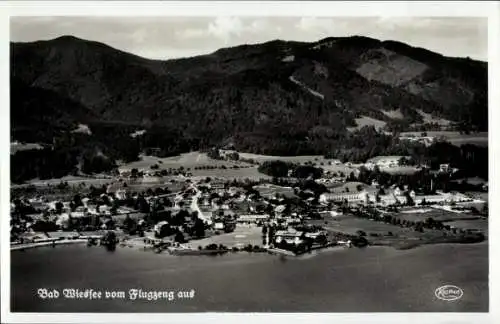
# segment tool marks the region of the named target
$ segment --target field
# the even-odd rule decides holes
[[[420,170],[413,166],[398,166],[396,167],[381,167],[380,170],[387,173],[392,174],[410,175],[415,173]]]
[[[220,244],[224,245],[228,247],[241,246],[241,247],[249,244],[254,245],[262,246],[262,229],[257,227],[248,227],[237,225],[235,231],[231,233],[223,233],[219,235],[214,235],[210,237],[199,240],[193,240],[185,245],[189,246],[193,248],[198,248],[198,246],[206,246],[210,244]]]
[[[348,187],[348,192],[354,193],[358,192],[357,187],[360,186],[365,189],[370,188],[370,187],[363,183],[354,181],[352,182],[347,182],[343,184],[338,184],[330,186],[329,187],[329,191],[333,193],[340,193],[345,192]]]
[[[320,165],[318,166],[324,170],[324,172],[339,173],[341,172],[345,174],[343,175],[348,175],[356,169],[355,167],[350,167],[345,165],[345,164],[342,164],[338,165]]]
[[[426,113],[423,111],[422,110],[418,110],[418,113],[422,116],[424,124],[425,123],[435,123],[443,126],[447,126],[451,124],[452,122],[449,120],[433,116],[430,114]]]
[[[50,185],[55,186],[62,182],[68,182],[68,185],[75,185],[84,184],[88,186],[92,185],[95,186],[101,186],[109,183],[113,180],[109,177],[90,178],[82,177],[71,176],[67,176],[62,178],[41,180],[39,179],[34,179],[29,181],[24,185],[14,185],[11,187],[15,188],[20,187],[18,188],[29,186],[27,185],[40,186],[48,186]]]
[[[135,181],[124,181],[127,185],[127,190],[134,192],[147,190],[147,189],[166,188],[173,192],[179,191],[184,187],[185,183],[182,181],[171,182],[168,180],[172,177],[166,177],[162,179],[159,177],[157,182],[146,182],[134,180]],[[110,188],[113,191],[123,187],[123,183],[115,181]]]
[[[248,153],[244,153],[238,152],[240,158],[248,159],[252,159],[257,162],[272,161],[279,160],[287,162],[297,163],[316,162],[316,163],[332,161],[332,159],[325,159],[322,155],[299,156],[278,156],[264,155]]]
[[[215,160],[208,157],[206,153],[195,152],[191,152],[176,156],[164,158],[160,158],[152,156],[141,156],[141,160],[133,162],[120,166],[120,169],[131,169],[135,168],[140,169],[150,169],[151,166],[157,164],[160,169],[177,168],[182,167],[186,169],[204,166],[214,166],[218,167],[222,166],[231,167],[235,165],[242,166],[250,166],[250,164],[239,161],[229,161]]]
[[[252,166],[247,168],[233,169],[227,168],[229,169],[223,169],[201,170],[191,170],[192,176],[212,177],[223,178],[230,180],[235,179],[245,179],[247,178],[252,180],[267,179],[271,179],[271,177],[267,175],[260,173],[257,166]]]
[[[390,118],[395,119],[403,119],[404,117],[404,116],[399,108],[395,110],[388,111],[382,110],[382,112],[383,114]]]
[[[267,186],[255,186],[254,189],[256,189],[262,196],[273,194],[281,194],[286,196],[287,197],[291,197],[295,196],[295,194],[293,188],[287,187],[283,187],[274,185],[271,185]]]
[[[258,172],[257,167],[248,163],[239,161],[231,161],[215,160],[208,157],[206,153],[193,152],[166,158],[159,158],[151,156],[141,156],[141,160],[120,166],[120,169],[133,169],[133,168],[150,170],[152,165],[158,165],[159,170],[172,168],[175,169],[182,167],[190,172],[196,177],[220,177],[228,179],[246,179],[244,178],[254,179],[269,178],[268,176]],[[216,167],[216,169],[195,169],[198,167]],[[237,169],[233,168],[235,166],[239,167]]]
[[[465,192],[465,194],[475,199],[479,199],[483,201],[488,202],[489,200],[489,196],[488,192]]]
[[[451,143],[456,145],[469,144],[473,144],[483,146],[488,146],[488,132],[481,132],[473,134],[465,135],[467,134],[460,134],[459,132],[447,131],[428,131],[426,136],[431,136],[436,137],[443,136]],[[412,135],[416,136],[420,136],[422,132],[403,132],[399,135],[404,136]]]
[[[357,126],[355,127],[347,127],[348,131],[353,131],[358,130],[365,126],[373,126],[377,129],[379,129],[384,128],[387,123],[383,121],[375,119],[370,117],[364,116],[360,117],[362,118],[357,118],[355,119]]]
[[[485,234],[489,233],[488,232],[488,220],[486,219],[476,219],[472,220],[458,220],[444,223],[447,225],[458,228],[468,230],[466,229],[479,230]]]
[[[33,143],[11,143],[10,148],[10,150],[11,154],[15,154],[16,152],[26,150],[43,149],[43,146],[39,145],[41,144]]]
[[[326,230],[334,232],[340,232],[348,234],[355,235],[358,230],[362,230],[368,234],[372,233],[376,233],[381,235],[385,235],[389,232],[395,233],[402,233],[412,231],[406,228],[402,228],[398,226],[356,217],[348,215],[343,215],[332,218],[328,218],[324,220],[320,221],[311,221],[312,224],[323,226]]]
[[[317,220],[307,221],[311,224],[318,225],[324,227],[331,237],[335,237],[337,232],[350,235],[357,235],[358,230],[366,232],[366,237],[370,244],[375,245],[391,246],[400,249],[407,249],[414,248],[421,245],[430,244],[456,242],[458,237],[442,231],[427,228],[422,232],[415,231],[414,229],[367,219],[363,218],[359,218],[351,215],[343,215],[336,217],[328,217],[323,220]],[[477,229],[487,233],[487,220],[454,220],[454,222],[445,223],[453,226],[465,229]]]
[[[252,159],[257,162],[261,163],[267,161],[274,161],[278,160],[293,163],[302,164],[309,163],[313,163],[317,167],[322,168],[325,172],[338,173],[343,172],[346,176],[356,169],[355,167],[350,167],[344,164],[337,164],[339,165],[333,163],[335,159],[327,159],[320,155],[300,156],[279,156],[263,155],[247,153],[239,153],[240,157],[247,159]]]
[[[402,220],[414,221],[416,222],[420,221],[424,221],[428,218],[432,218],[437,221],[443,221],[443,222],[447,221],[462,220],[466,219],[477,218],[477,216],[466,213],[456,213],[438,209],[432,209],[430,207],[428,212],[420,213],[398,213],[393,215]]]

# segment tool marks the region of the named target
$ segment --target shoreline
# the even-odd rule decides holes
[[[58,245],[76,244],[87,243],[89,239],[74,239],[72,240],[55,240],[51,242],[47,242],[31,243],[16,245],[10,247],[10,251],[15,251],[20,250],[31,249],[39,247],[53,246]]]
[[[264,250],[256,251],[247,251],[239,249],[235,251],[230,248],[226,250],[221,250],[191,249],[171,251],[165,250],[166,253],[158,253],[161,254],[166,254],[174,256],[195,255],[230,254],[244,252],[251,254],[260,253],[264,253],[272,255],[299,258],[306,258],[323,253],[345,250],[349,248],[341,245],[332,245],[328,246],[315,248],[310,251],[297,254],[291,251],[277,248],[268,248]],[[427,246],[445,244],[457,244],[464,245],[481,243],[488,240],[473,242],[462,241],[451,238],[448,239],[419,241],[395,242],[373,242],[366,247],[383,247],[392,248],[396,250],[412,250],[420,247]],[[87,243],[90,238],[94,238],[94,236],[81,236],[74,239],[63,239],[40,242],[11,245],[10,248],[11,251],[19,251],[41,247],[47,247],[59,245],[78,244]],[[139,251],[156,251],[153,246],[146,245],[136,238],[132,238],[124,241],[118,242],[117,247],[128,249],[133,249]]]

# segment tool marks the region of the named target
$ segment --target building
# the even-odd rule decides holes
[[[378,156],[367,160],[367,161],[364,165],[365,167],[369,169],[374,169],[376,165],[380,168],[385,168],[396,167],[400,165],[400,162],[401,158],[405,158],[409,159],[409,157],[401,156]]]
[[[446,173],[450,172],[450,164],[440,164],[439,169],[440,172]]]
[[[225,184],[222,182],[216,182],[214,181],[210,183],[210,187],[211,189],[216,191],[219,190],[223,190],[225,188]]]
[[[289,230],[278,230],[274,235],[274,242],[278,245],[285,243],[289,244],[298,245],[303,244],[305,241],[305,233],[301,231]]]
[[[115,192],[115,198],[119,200],[125,200],[127,197],[127,193],[125,189],[120,189]]]
[[[342,202],[346,201],[349,203],[367,203],[369,198],[367,190],[364,190],[359,192],[352,192],[330,193],[325,193],[319,196],[319,203],[338,202]]]
[[[286,226],[290,226],[297,225],[301,224],[301,219],[297,217],[286,217],[282,218]]]
[[[225,228],[225,226],[223,222],[215,222],[213,225],[215,230],[224,230]]]
[[[162,222],[158,222],[154,227],[154,231],[156,234],[160,234],[164,226],[168,226],[169,225],[168,222],[164,221],[160,221]]]
[[[244,214],[246,215],[242,215],[238,216],[237,221],[239,223],[254,223],[263,222],[268,220],[270,216],[267,214]]]
[[[414,142],[422,144],[426,146],[428,146],[432,145],[435,141],[435,137],[429,136],[401,136],[398,138],[402,141],[405,141]]]
[[[460,193],[452,192],[454,193],[440,193],[437,195],[433,195],[436,196],[440,196],[440,198],[438,197],[430,197],[426,198],[426,202],[428,202],[430,198],[432,200],[430,201],[449,203],[457,203],[472,202],[475,200],[474,199],[464,194]],[[420,197],[416,197],[417,200]]]
[[[335,211],[323,211],[319,212],[320,216],[324,218],[327,217],[334,217],[341,216],[342,214],[341,212]]]

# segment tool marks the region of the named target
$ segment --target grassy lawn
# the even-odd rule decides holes
[[[43,146],[37,143],[11,143],[10,148],[11,154],[14,154],[19,151],[30,150],[39,149],[43,149]]]
[[[373,245],[381,245],[392,246],[399,249],[413,248],[420,245],[425,244],[453,242],[458,238],[452,234],[437,230],[426,229],[422,232],[418,232],[413,229],[366,219],[362,218],[358,218],[350,215],[344,215],[338,217],[319,220],[309,221],[309,223],[322,226],[332,235],[336,232],[352,235],[357,235],[357,230],[365,231],[367,240]],[[448,224],[467,229],[478,229],[486,231],[487,227],[487,222],[467,221],[457,221],[457,223],[450,223]]]
[[[263,174],[259,172],[256,166],[253,166],[248,168],[232,169],[231,168],[225,169],[200,170],[193,170],[189,171],[195,176],[206,177],[212,177],[230,179],[245,179],[247,178],[252,180],[267,179],[271,179],[271,177],[267,175]]]
[[[444,223],[447,225],[449,225],[457,228],[466,229],[480,230],[484,233],[488,233],[488,220],[486,219],[478,219],[474,220],[458,220]]]
[[[349,215],[342,215],[342,216],[327,218],[320,220],[308,221],[312,224],[323,226],[327,231],[336,232],[340,232],[348,234],[355,235],[358,230],[361,230],[367,233],[368,236],[371,233],[386,234],[390,231],[394,234],[407,232],[412,230],[393,225],[361,218]]]
[[[317,166],[323,169],[325,173],[326,172],[339,173],[341,172],[345,174],[345,175],[349,175],[352,172],[358,168],[353,167],[349,167],[343,164],[337,165],[327,165],[326,163],[323,165],[318,164]]]
[[[360,186],[363,188],[369,188],[370,186],[360,182],[352,181],[354,182],[348,182],[341,184],[337,184],[329,186],[329,191],[333,193],[339,193],[346,192],[346,189],[348,189],[348,192],[352,193],[356,193],[358,192],[358,188],[356,187]]]
[[[348,131],[353,131],[358,130],[364,127],[365,126],[373,126],[378,129],[385,127],[387,123],[383,121],[379,120],[366,116],[361,116],[361,118],[357,118],[355,119],[357,126],[355,127],[347,127]]]
[[[476,215],[472,215],[468,213],[456,213],[438,209],[426,208],[426,210],[429,209],[429,211],[422,213],[398,213],[393,215],[402,220],[414,221],[416,222],[420,221],[424,221],[428,218],[432,218],[437,221],[444,221],[455,220],[468,219],[477,217]]]
[[[211,244],[220,244],[224,245],[228,247],[240,246],[244,246],[250,244],[255,245],[262,246],[262,229],[257,227],[249,227],[241,226],[237,225],[235,231],[230,233],[222,233],[218,235],[213,234],[209,237],[203,239],[190,241],[187,245],[193,248],[198,248],[199,245],[203,247]]]
[[[446,137],[449,142],[457,145],[468,144],[472,144],[484,146],[488,146],[488,132],[481,132],[473,134],[460,134],[459,132],[447,131],[428,131],[426,136],[433,136],[435,137],[442,136]],[[420,136],[422,132],[404,132],[399,135],[403,136],[412,135]]]
[[[95,186],[101,186],[108,183],[112,182],[112,179],[106,178],[90,178],[71,176],[67,176],[62,178],[56,179],[48,179],[44,180],[34,179],[27,182],[27,185],[42,186],[46,186],[51,185],[55,186],[62,182],[68,182],[69,185],[79,185],[80,183],[84,184],[88,186],[92,185]],[[21,185],[20,187],[25,185]],[[12,186],[15,187],[17,186]]]
[[[160,170],[163,169],[176,168],[184,167],[185,169],[190,168],[192,169],[196,167],[207,166],[214,166],[218,167],[222,166],[231,167],[235,165],[242,166],[251,166],[247,163],[238,161],[230,161],[214,160],[209,158],[206,153],[195,152],[191,152],[176,156],[164,158],[160,158],[151,156],[141,156],[141,160],[122,165],[119,168],[130,169],[134,168],[141,169],[150,169],[151,165],[157,164]]]
[[[282,194],[288,197],[296,196],[295,195],[293,188],[277,186],[275,185],[271,185],[273,186],[255,186],[254,189],[256,189],[261,195],[278,194]]]
[[[248,163],[239,161],[227,161],[210,159],[205,153],[192,152],[177,156],[165,158],[160,158],[149,156],[141,156],[141,160],[120,166],[123,169],[130,169],[134,168],[141,169],[151,169],[151,166],[156,164],[160,168],[157,170],[168,169],[177,169],[182,167],[191,173],[196,177],[214,177],[230,179],[243,179],[247,178],[252,179],[267,179],[271,177],[258,172],[257,167]],[[215,167],[215,169],[195,169],[206,166]],[[237,165],[237,169],[234,168]]]
[[[386,172],[390,174],[394,174],[409,175],[414,174],[419,171],[416,167],[412,166],[400,166],[396,167],[384,167],[380,168],[381,171]]]

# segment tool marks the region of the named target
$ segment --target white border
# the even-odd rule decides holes
[[[248,323],[266,320],[294,322],[313,321],[317,323],[323,322],[350,323],[366,322],[387,324],[392,323],[500,323],[494,302],[499,300],[498,287],[492,279],[498,267],[497,259],[494,255],[498,256],[498,229],[495,212],[499,210],[498,204],[493,197],[499,190],[496,180],[499,173],[493,168],[500,146],[500,142],[493,141],[499,134],[494,125],[498,122],[499,93],[493,90],[500,89],[498,78],[500,67],[498,61],[499,53],[499,17],[500,7],[497,1],[466,1],[435,2],[427,1],[395,2],[390,1],[368,2],[269,2],[265,1],[255,2],[186,2],[170,1],[166,2],[76,1],[71,2],[55,1],[33,1],[25,2],[17,1],[6,4],[0,4],[0,39],[5,41],[1,42],[0,66],[1,74],[0,99],[3,105],[0,111],[2,156],[0,169],[1,189],[0,204],[2,209],[1,226],[1,285],[1,312],[2,322],[11,323],[31,323],[35,322],[56,323],[74,322],[97,323],[106,322],[115,323],[137,323],[141,322],[162,323],[167,321],[176,323],[223,322],[231,323],[243,319]],[[489,17],[489,68],[490,124],[489,131],[490,163],[489,177],[490,189],[490,236],[490,314],[441,313],[390,313],[276,314],[235,314],[231,313],[173,314],[100,314],[10,313],[10,256],[8,231],[9,227],[9,137],[9,67],[8,63],[9,51],[9,16],[45,16],[218,16],[225,15],[248,16],[437,16],[472,16]]]

